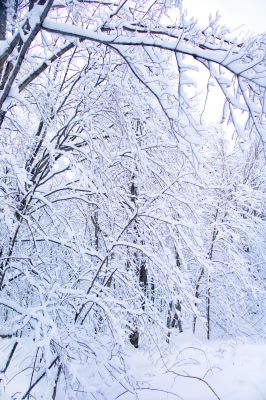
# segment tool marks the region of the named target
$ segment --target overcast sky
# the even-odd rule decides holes
[[[236,29],[242,25],[241,31],[253,33],[266,33],[266,0],[183,0],[183,6],[188,9],[188,15],[192,17],[196,17],[201,25],[208,25],[209,14],[215,15],[217,10],[219,10],[221,17],[221,25],[225,25],[232,29]]]
[[[241,40],[248,34],[257,34],[266,33],[266,0],[183,0],[183,8],[187,9],[189,17],[197,18],[199,24],[203,27],[208,27],[209,15],[211,14],[215,16],[217,9],[221,17],[220,24],[225,25],[232,30],[236,30],[234,35]],[[212,87],[209,93],[207,105],[203,117],[203,121],[208,124],[211,123],[218,123],[220,120],[224,99],[219,89]],[[200,74],[196,79],[197,83],[202,82],[204,87],[204,80],[204,76],[201,71]],[[233,131],[233,126],[226,127],[226,129],[231,134]]]

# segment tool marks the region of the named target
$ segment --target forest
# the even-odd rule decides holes
[[[243,380],[254,378],[245,393],[239,393],[240,400],[260,400],[266,397],[266,204],[266,34],[249,36],[241,41],[214,17],[205,28],[189,17],[179,0],[1,0],[0,5],[0,400],[42,399],[49,400],[238,400],[236,392],[225,393],[221,380],[231,361]],[[206,121],[206,116],[219,113],[219,122]],[[255,365],[262,375],[246,372]],[[264,357],[260,365],[257,357]]]

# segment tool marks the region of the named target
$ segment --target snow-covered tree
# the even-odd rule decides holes
[[[263,289],[263,246],[265,242],[264,175],[260,175],[262,159],[251,144],[251,156],[238,150],[228,156],[219,142],[215,147],[201,144],[209,141],[210,134],[201,123],[197,89],[191,94],[191,87],[197,87],[192,76],[203,64],[210,76],[205,89],[212,83],[221,87],[225,101],[222,119],[234,125],[238,135],[245,139],[259,137],[263,144],[265,124],[265,38],[261,36],[239,43],[213,21],[204,31],[193,21],[187,21],[177,1],[123,1],[8,0],[0,2],[0,198],[0,335],[8,350],[1,369],[5,387],[12,396],[15,392],[13,374],[23,374],[26,383],[17,397],[23,400],[34,394],[55,399],[59,390],[64,391],[64,398],[106,398],[103,386],[115,379],[124,389],[133,390],[135,382],[128,376],[124,356],[130,335],[135,335],[143,347],[169,342],[173,331],[180,332],[200,319],[207,322],[207,332],[219,325],[228,333],[235,317],[241,318],[248,306],[248,319],[254,311],[254,305]],[[239,111],[243,113],[242,124],[236,123]],[[223,313],[222,320],[217,321],[218,313]]]
[[[208,135],[209,144],[203,147],[205,158],[202,174],[204,189],[199,197],[201,206],[201,237],[206,257],[205,265],[199,268],[195,284],[195,297],[202,300],[201,305],[202,313],[206,315],[207,335],[209,339],[212,325],[215,332],[223,331],[230,335],[234,335],[251,328],[251,314],[261,302],[265,288],[265,277],[263,272],[265,263],[265,168],[263,151],[260,143],[255,141],[248,147],[233,143],[225,139],[225,133],[215,130]],[[196,316],[194,322],[194,331],[195,329]]]

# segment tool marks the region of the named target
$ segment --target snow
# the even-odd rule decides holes
[[[64,2],[66,9],[53,9],[51,0],[46,0],[44,7],[35,6],[29,13],[25,1],[14,25],[15,36],[0,45],[3,56],[5,89],[2,94],[3,115],[0,154],[1,233],[0,237],[1,281],[0,400],[30,398],[51,400],[53,390],[57,391],[56,400],[170,400],[174,398],[192,400],[258,400],[266,397],[266,347],[264,330],[257,327],[265,315],[265,181],[264,160],[254,134],[265,137],[265,66],[262,62],[266,49],[263,36],[240,43],[227,41],[225,35],[212,21],[206,31],[181,19],[176,28],[158,24],[173,0],[165,1],[166,11],[155,2],[153,7],[135,1],[136,9],[123,1],[113,10],[99,1],[87,7],[78,1]],[[202,115],[211,114],[210,104],[216,95],[218,99],[212,105],[212,109],[226,100],[222,123],[238,133],[239,141],[250,140],[249,151],[233,138],[228,152],[228,138],[219,124],[209,128],[202,124]],[[137,350],[130,345],[128,335],[137,329],[140,334],[140,344]],[[186,332],[181,334],[171,328],[170,344],[166,340],[167,330],[177,322]],[[69,36],[77,48],[69,53],[65,51]],[[211,332],[211,341],[204,340],[206,332],[199,332],[206,324]],[[38,79],[32,86],[28,71],[35,71]],[[51,68],[44,67],[51,56]],[[194,324],[197,336],[190,334]],[[206,76],[201,83],[203,67]]]
[[[109,380],[107,385],[100,378],[104,368],[104,360],[91,369],[86,365],[81,366],[73,362],[73,373],[77,374],[87,390],[87,394],[84,398],[90,398],[89,392],[94,394],[98,390],[110,400],[120,399],[127,400],[136,399],[136,392],[139,400],[170,400],[174,399],[195,400],[212,400],[216,399],[227,400],[263,400],[266,395],[266,343],[260,341],[256,343],[248,339],[239,338],[227,340],[213,340],[209,342],[198,339],[187,333],[183,333],[171,338],[170,345],[162,344],[162,348],[155,348],[149,352],[145,352],[145,344],[137,349],[128,344],[125,349],[125,364],[127,368],[127,385],[123,387],[114,379]],[[9,371],[9,376],[2,376],[2,392],[0,387],[1,400],[17,399],[21,397],[9,397],[24,390],[26,385],[23,379],[28,377],[29,372],[25,372],[15,377],[16,372],[13,366],[13,371]],[[3,342],[0,347],[1,367],[8,351]],[[44,389],[44,381],[35,390],[36,399],[43,398],[38,396],[39,391]],[[61,387],[58,393],[57,400],[65,400],[65,394]],[[23,340],[22,352],[27,351],[27,341]],[[4,391],[4,381],[7,385]],[[17,358],[17,366],[19,363],[19,358]]]
[[[184,54],[193,55],[219,63],[222,63],[225,57],[226,50],[220,48],[208,50],[193,46],[182,41],[178,38],[174,40],[152,39],[137,33],[133,36],[118,36],[116,31],[114,34],[105,34],[101,32],[96,32],[84,29],[74,26],[57,22],[54,22],[46,18],[43,24],[43,28],[49,31],[77,37],[107,44],[115,44],[124,46],[131,45],[143,45],[161,48],[172,51],[180,52]]]
[[[186,339],[179,344],[179,339],[171,345],[164,358],[165,364],[157,351],[148,359],[141,349],[136,351],[132,350],[129,356],[129,363],[135,378],[146,382],[145,386],[162,390],[162,391],[175,393],[185,400],[211,400],[217,398],[204,381],[188,377],[193,376],[206,380],[221,400],[259,400],[265,398],[266,394],[266,345],[262,343],[255,344],[240,340],[215,341],[206,343],[193,339],[186,338],[186,335],[182,334],[180,336],[184,335]],[[152,391],[153,400],[175,399],[175,396],[160,391],[156,392]],[[139,400],[151,400],[151,393],[147,390],[139,390]],[[128,400],[135,399],[134,395],[126,394],[121,398]],[[165,365],[169,365],[172,372],[165,372]]]

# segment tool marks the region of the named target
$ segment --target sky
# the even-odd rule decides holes
[[[262,34],[260,33],[266,33],[266,0],[183,0],[183,7],[188,10],[188,16],[195,17],[197,18],[199,23],[204,25],[208,24],[210,14],[215,15],[218,9],[221,16],[221,25],[225,25],[234,30],[241,27],[239,32]]]
[[[242,41],[247,35],[250,35],[266,33],[266,0],[183,0],[183,9],[187,9],[188,13],[188,17],[192,17],[197,19],[200,26],[204,27],[208,26],[209,19],[209,15],[215,16],[218,10],[221,16],[220,25],[226,25],[229,29],[234,31],[233,36]],[[223,107],[224,99],[223,94],[222,96],[219,88],[212,87],[209,92],[208,101],[205,110],[202,122],[209,124],[215,124],[219,123]],[[202,70],[196,79],[196,80],[202,82],[203,88],[206,83]],[[226,130],[230,131],[230,136],[234,130],[233,126],[227,126]]]

